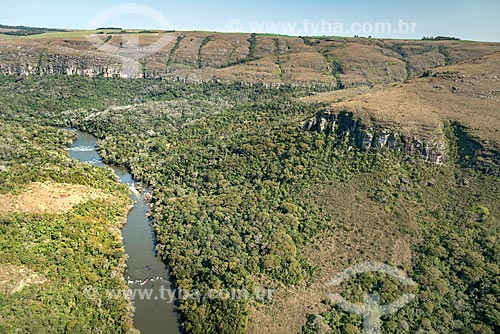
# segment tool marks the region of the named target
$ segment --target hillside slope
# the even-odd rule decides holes
[[[446,133],[448,128],[469,144],[460,152],[463,163],[473,164],[494,173],[498,173],[500,142],[500,53],[493,54],[469,62],[438,68],[427,72],[424,76],[394,87],[367,93],[340,103],[331,103],[327,110],[320,112],[306,124],[306,128],[321,131],[334,131],[340,135],[350,132],[353,145],[365,150],[370,149],[380,149],[388,146],[410,154],[419,155],[425,160],[437,163],[446,162]],[[324,95],[324,102],[331,101],[332,96]],[[318,96],[313,100],[318,103]]]
[[[307,333],[358,333],[363,318],[347,314],[327,300],[332,277],[355,263],[366,261],[384,262],[405,270],[418,285],[415,300],[400,312],[384,318],[384,333],[499,333],[500,296],[498,285],[500,194],[498,135],[499,123],[499,45],[488,43],[291,38],[243,34],[165,33],[170,43],[162,50],[144,58],[138,80],[122,79],[138,75],[122,68],[124,57],[134,55],[134,38],[146,44],[158,34],[78,32],[47,33],[26,37],[1,37],[0,67],[6,74],[0,74],[0,120],[15,127],[16,133],[39,126],[75,127],[100,137],[100,152],[107,163],[124,166],[151,190],[151,216],[158,240],[157,251],[169,266],[175,286],[186,291],[198,291],[208,298],[179,299],[182,330],[187,333]],[[402,295],[397,283],[372,274],[340,287],[346,299],[361,302],[364,291],[381,291],[383,304]],[[272,299],[251,297],[233,300],[208,297],[213,289],[257,291],[273,289]],[[13,166],[22,162],[12,133],[5,131],[0,135]],[[118,56],[98,51],[84,36],[92,34],[118,49]],[[9,169],[21,178],[41,174],[27,165]],[[44,171],[51,151],[42,148],[38,162]],[[37,142],[38,135],[20,137],[27,146]],[[9,219],[0,225],[5,231],[17,226]],[[2,161],[0,172],[11,166]],[[76,168],[66,159],[70,171]],[[63,136],[55,130],[54,139]]]
[[[404,41],[355,38],[321,38],[277,37],[264,35],[199,32],[153,32],[100,30],[96,31],[50,32],[29,36],[13,36],[0,34],[0,72],[12,74],[78,74],[92,76],[105,76],[161,78],[192,82],[203,82],[215,80],[254,83],[258,82],[274,85],[287,84],[338,88],[376,85],[402,81],[420,74],[431,68],[476,58],[500,50],[500,44],[453,41]],[[135,63],[133,70],[122,65]]]

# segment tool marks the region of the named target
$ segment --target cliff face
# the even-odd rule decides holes
[[[78,53],[73,50],[61,49],[56,52],[29,46],[19,46],[12,50],[0,50],[0,72],[8,74],[19,75],[51,75],[55,74],[66,75],[79,75],[92,77],[96,76],[130,78],[144,78],[145,74],[140,62],[117,55],[111,55],[106,53],[92,52],[86,50],[82,50]],[[154,72],[151,70],[150,76],[154,77]]]
[[[167,32],[145,33],[95,31],[81,32],[77,31],[30,37],[16,37],[0,35],[0,72],[21,75],[42,75],[51,74],[138,78],[165,79],[199,83],[209,81],[259,83],[271,86],[283,85],[318,86],[337,88],[367,87],[404,81],[434,67],[476,58],[500,50],[500,43],[463,43],[455,41],[434,42],[428,41],[403,41],[354,38],[338,38],[326,39],[264,36],[253,34],[231,34],[200,32]],[[161,45],[155,46],[159,40]]]
[[[10,64],[0,64],[0,70],[2,73],[18,75],[50,75],[55,74],[68,75],[97,76],[130,78],[139,78],[144,76],[140,73],[124,71],[120,63],[113,63],[111,59],[107,61],[103,61],[103,59],[82,58],[71,57],[60,55],[49,55],[43,62],[39,63],[28,60],[22,63]]]
[[[419,138],[415,136],[411,136],[403,135],[397,131],[379,126],[365,126],[361,120],[355,119],[352,113],[346,112],[335,113],[329,112],[320,112],[313,118],[307,121],[304,125],[304,130],[326,133],[340,139],[349,145],[364,151],[371,150],[379,150],[387,148],[413,156],[417,156],[426,161],[436,164],[441,164],[445,162],[446,158],[446,142],[445,137],[436,135],[434,138]]]
[[[351,146],[364,150],[391,149],[415,156],[432,163],[441,164],[448,161],[465,168],[473,168],[479,171],[496,175],[500,174],[500,142],[498,134],[500,127],[500,101],[498,93],[500,89],[500,52],[467,62],[435,69],[418,78],[381,90],[366,93],[342,102],[331,103],[327,110],[318,113],[303,126],[307,130],[324,132],[342,139]]]

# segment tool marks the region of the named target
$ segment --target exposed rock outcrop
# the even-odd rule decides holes
[[[308,87],[348,88],[378,85],[404,81],[436,66],[473,59],[500,50],[500,43],[471,43],[465,44],[454,41],[435,42],[423,41],[372,40],[359,38],[323,39],[265,36],[254,34],[233,34],[198,32],[112,33],[106,31],[85,34],[77,31],[71,33],[54,34],[49,38],[23,38],[5,37],[0,40],[0,73],[23,75],[45,75],[50,74],[159,79],[166,79],[194,83],[217,81],[225,82],[262,83],[270,86],[293,85]]]
[[[352,113],[346,112],[341,112],[337,113],[325,111],[319,113],[313,118],[305,122],[304,129],[310,131],[323,132],[336,137],[342,140],[352,147],[365,151],[370,150],[379,150],[387,148],[413,156],[417,156],[426,161],[436,164],[441,164],[445,162],[446,158],[446,140],[443,135],[437,135],[432,138],[419,138],[415,136],[402,135],[400,132],[379,126],[367,126],[363,124],[362,120],[356,119]]]

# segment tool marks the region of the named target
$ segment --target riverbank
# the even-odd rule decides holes
[[[109,298],[105,291],[128,288],[122,276],[125,269],[125,258],[120,231],[120,227],[131,203],[127,189],[118,183],[108,170],[91,166],[69,158],[64,149],[72,143],[71,133],[58,129],[33,125],[28,126],[15,122],[1,122],[0,129],[4,140],[0,154],[0,197],[8,202],[5,210],[0,213],[0,333],[134,333],[130,304],[123,295]]]
[[[131,174],[124,168],[105,165],[97,151],[97,138],[89,133],[76,131],[77,137],[69,149],[69,156],[80,161],[94,166],[111,168],[120,183],[127,186],[130,191],[130,198],[133,204],[129,210],[126,223],[123,227],[121,233],[126,255],[126,269],[124,275],[135,310],[134,315],[134,325],[144,334],[171,333],[179,333],[177,316],[174,304],[175,300],[163,298],[160,294],[166,289],[170,289],[170,279],[167,268],[160,257],[156,256],[154,230],[148,217],[149,207]]]

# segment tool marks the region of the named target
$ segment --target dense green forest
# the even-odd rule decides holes
[[[43,285],[32,284],[14,293],[0,293],[0,333],[125,333],[131,329],[131,316],[130,303],[122,297],[108,299],[106,289],[126,289],[122,276],[125,260],[119,229],[123,223],[129,205],[128,188],[119,185],[111,171],[103,168],[95,168],[68,158],[64,148],[71,143],[74,134],[50,127],[22,124],[2,119],[0,126],[0,195],[22,193],[26,186],[34,182],[48,182],[89,186],[113,197],[90,200],[75,206],[70,211],[62,213],[0,213],[0,267],[4,270],[6,264],[31,270],[45,277]],[[22,272],[19,276],[8,277],[16,282],[24,280]],[[90,296],[89,291],[98,293]]]
[[[405,232],[414,240],[412,266],[405,269],[418,284],[417,297],[407,308],[384,319],[384,331],[391,333],[495,333],[500,331],[498,217],[500,182],[498,178],[455,163],[452,157],[458,155],[460,141],[449,126],[450,162],[443,166],[434,166],[389,150],[377,152],[360,152],[333,136],[301,130],[302,123],[320,110],[323,106],[299,103],[295,98],[310,93],[304,88],[209,84],[189,85],[174,82],[54,76],[38,77],[0,76],[1,120],[15,129],[0,136],[5,141],[36,124],[60,141],[39,148],[40,166],[48,159],[55,159],[47,150],[61,150],[67,143],[67,135],[44,126],[73,126],[101,137],[100,150],[105,162],[127,166],[134,176],[152,189],[152,212],[160,253],[171,268],[175,286],[198,290],[289,286],[307,284],[322,274],[303,254],[305,247],[338,229],[348,229],[351,222],[336,220],[336,208],[323,205],[312,196],[312,190],[326,184],[333,186],[351,184],[366,190],[370,201],[381,207],[394,222],[404,221],[407,214],[415,214],[418,224]],[[247,300],[182,300],[178,303],[186,333],[245,333],[248,325],[249,304],[259,302]],[[303,333],[358,333],[363,318],[345,313],[327,301],[324,296],[330,310],[320,315],[310,314]],[[344,294],[347,299],[359,301],[363,291],[382,287],[382,301],[398,297],[398,284],[373,276],[363,276],[346,284]],[[21,160],[39,161],[13,154],[9,159],[14,164],[3,179],[13,184],[1,187],[3,192],[34,177],[55,177],[21,166]],[[61,158],[52,164],[67,166],[69,171],[84,169],[96,178],[96,187],[109,176]],[[15,214],[4,219],[2,229],[35,228]],[[35,267],[38,253],[23,253]],[[96,280],[94,284],[106,284],[105,278]],[[29,143],[39,140],[30,136],[24,142]],[[74,264],[85,260],[80,253]],[[357,259],[345,259],[345,267]],[[65,220],[80,212],[76,208]],[[10,305],[10,299],[0,305]]]
[[[500,245],[498,238],[500,227],[498,216],[500,193],[500,179],[493,175],[486,175],[472,169],[459,167],[458,162],[446,166],[436,167],[403,163],[397,170],[389,164],[397,162],[392,160],[384,169],[374,169],[371,173],[381,180],[391,180],[395,175],[408,177],[409,183],[393,184],[373,180],[374,199],[401,217],[401,212],[413,211],[418,222],[418,233],[414,237],[420,241],[415,243],[414,250],[413,266],[407,269],[408,274],[417,283],[418,289],[411,291],[417,296],[407,307],[395,314],[383,317],[383,333],[497,333],[500,329],[500,272],[498,264],[500,259]],[[387,304],[401,297],[402,290],[399,282],[377,274],[362,274],[341,286],[342,295],[345,299],[362,304],[365,292],[380,291],[382,304]],[[321,314],[310,314],[303,332],[308,334],[324,332],[333,333],[361,333],[363,320],[361,316],[348,314],[326,298],[324,302],[330,310]],[[458,161],[457,148],[459,140],[449,128],[450,156]]]

